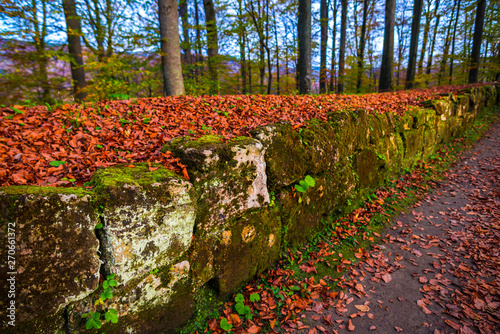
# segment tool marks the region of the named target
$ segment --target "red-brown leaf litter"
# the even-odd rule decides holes
[[[64,105],[52,110],[44,106],[32,107],[14,106],[0,109],[0,186],[17,185],[46,185],[57,186],[80,185],[90,180],[95,169],[121,163],[150,162],[158,163],[187,177],[185,166],[169,152],[161,153],[162,145],[174,138],[181,136],[199,137],[204,134],[220,135],[227,139],[246,134],[255,127],[286,120],[296,128],[303,126],[304,122],[313,118],[326,120],[328,113],[345,109],[364,109],[370,112],[403,114],[409,107],[419,105],[422,101],[437,98],[440,94],[455,93],[472,85],[462,86],[449,86],[388,93],[360,95],[276,96],[212,96],[192,97],[188,96],[140,99],[131,99],[123,101],[104,101],[79,105]]]

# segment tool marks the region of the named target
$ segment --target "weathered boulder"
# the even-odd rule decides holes
[[[271,208],[267,209],[263,209],[256,211],[248,212],[243,216],[233,221],[222,233],[220,241],[213,250],[215,279],[212,281],[221,296],[227,296],[235,291],[251,279],[257,274],[263,271],[275,263],[280,258],[281,234],[281,220],[278,210]]]
[[[302,129],[299,134],[302,144],[306,147],[307,163],[307,168],[306,172],[312,174],[317,174],[326,171],[339,161],[339,152],[338,148],[339,142],[338,134],[328,122],[314,119],[306,123],[306,127]]]
[[[305,176],[306,171],[309,164],[308,158],[309,158],[306,148],[302,145],[299,133],[293,130],[292,126],[287,122],[281,122],[257,128],[251,132],[251,135],[262,143],[265,151],[266,172],[269,180],[269,188],[274,190],[289,185]]]
[[[357,177],[351,159],[348,157],[341,160],[330,169],[323,174],[314,176],[315,183],[315,187],[310,187],[303,193],[294,191],[292,187],[283,188],[277,195],[281,206],[281,215],[283,235],[283,243],[287,245],[296,245],[305,240],[311,233],[319,228],[322,218],[332,214],[342,212],[349,204],[350,200],[356,199],[357,195],[355,191]]]
[[[91,294],[98,286],[100,264],[98,254],[99,243],[94,232],[95,226],[100,222],[89,192],[74,188],[32,187],[15,186],[0,188],[0,238],[16,248],[10,250],[6,247],[2,247],[0,253],[3,259],[7,260],[10,254],[12,262],[1,261],[0,274],[2,290],[2,296],[0,300],[0,316],[3,320],[0,329],[1,333],[53,333],[62,328],[65,322],[63,315],[65,307],[72,302],[82,299]],[[9,326],[6,311],[12,300],[15,300],[15,327]],[[6,294],[14,291],[15,296]]]
[[[184,138],[176,140],[168,144],[166,148],[176,154],[187,167],[197,194],[199,206],[197,213],[195,231],[190,259],[192,266],[192,271],[196,286],[200,286],[217,276],[217,268],[224,266],[217,261],[227,261],[215,255],[214,250],[221,246],[224,232],[231,231],[232,222],[236,219],[242,217],[250,210],[261,208],[269,204],[269,194],[267,188],[266,163],[264,159],[264,149],[262,144],[255,139],[242,137],[225,142],[214,136],[206,136],[195,140]],[[236,230],[233,234],[239,234]]]
[[[130,281],[156,268],[167,266],[174,263],[190,246],[193,232],[196,213],[196,201],[191,184],[166,168],[159,166],[150,167],[146,164],[137,164],[132,168],[126,165],[119,165],[97,170],[92,179],[97,196],[97,200],[101,206],[104,228],[100,231],[103,244],[101,251],[106,273],[115,273],[120,284],[125,285]]]

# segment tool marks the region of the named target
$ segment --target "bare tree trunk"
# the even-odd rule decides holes
[[[336,89],[335,80],[336,76],[335,75],[335,57],[336,35],[336,29],[337,7],[337,0],[334,0],[333,21],[332,46],[332,58],[330,74],[330,84],[329,91],[335,93],[335,87]]]
[[[195,15],[196,33],[196,39],[197,57],[197,61],[201,61],[202,60],[202,56],[201,37],[200,24],[199,19],[199,15],[198,0],[194,0]]]
[[[298,39],[299,59],[298,63],[299,87],[299,94],[310,94],[312,81],[311,74],[311,0],[299,0],[298,32]]]
[[[410,89],[414,87],[415,75],[415,66],[418,46],[419,32],[420,23],[422,8],[422,0],[414,0],[413,19],[412,24],[411,41],[410,45],[409,62],[406,79],[405,89]]]
[[[432,18],[430,8],[431,10],[431,1],[427,0],[427,6],[425,14],[425,18],[424,32],[422,46],[421,50],[420,59],[418,63],[418,74],[423,74],[423,63],[426,51],[427,51],[426,47],[427,47],[429,31],[430,31],[430,22]]]
[[[279,54],[278,34],[278,29],[276,19],[276,11],[274,14],[274,26],[275,30],[274,31],[275,35],[276,53],[276,65],[277,85],[277,95],[279,95],[281,94],[280,87],[280,73]]]
[[[486,0],[479,0],[477,6],[476,16],[474,30],[473,46],[471,56],[471,65],[469,73],[469,83],[477,83],[479,79],[480,51],[482,39],[484,21],[486,6]]]
[[[164,84],[164,96],[178,95],[182,95],[185,93],[182,75],[182,69],[180,51],[180,46],[178,24],[178,17],[177,0],[158,0],[160,33],[161,41],[161,54]]]
[[[270,22],[269,13],[269,0],[266,0],[266,5],[265,9],[266,13],[265,34],[265,47],[267,55],[268,77],[267,94],[269,95],[271,94],[272,86],[272,62],[269,45],[269,40],[270,36],[269,35],[270,31],[269,26]]]
[[[63,0],[63,5],[66,22],[68,41],[68,49],[70,56],[70,64],[72,77],[73,91],[74,97],[76,102],[81,102],[86,98],[87,94],[84,90],[86,86],[86,82],[81,43],[81,27],[80,18],[77,14],[75,0]]]
[[[240,66],[242,81],[242,93],[246,95],[246,68],[245,49],[246,30],[244,25],[243,18],[242,0],[238,0],[238,23],[239,27],[238,28],[238,32],[240,48]]]
[[[249,85],[249,93],[252,94],[252,73],[251,62],[250,55],[251,57],[250,50],[249,48],[249,54],[248,52],[249,57],[248,62],[248,67]]]
[[[366,40],[366,30],[368,10],[369,5],[367,0],[363,0],[363,17],[361,34],[360,39],[360,43],[357,57],[358,61],[357,85],[356,87],[357,93],[360,93],[362,84],[362,79],[364,68],[364,52]]]
[[[455,22],[454,26],[454,30],[452,40],[452,49],[451,53],[450,70],[450,75],[449,82],[450,86],[452,84],[453,74],[453,69],[455,46],[456,34],[459,17],[461,0],[458,0],[457,10]]]
[[[438,27],[439,27],[440,15],[437,15],[438,8],[439,4],[439,0],[436,3],[433,16],[436,17],[436,21],[433,32],[433,36],[430,47],[429,52],[427,64],[426,74],[429,75],[431,74],[432,63],[436,39]]]
[[[320,0],[320,19],[321,33],[320,56],[320,72],[319,85],[320,93],[325,93],[327,89],[327,70],[326,66],[327,50],[328,26],[328,5],[327,0]]]
[[[187,0],[179,0],[179,15],[182,19],[183,41],[181,45],[184,52],[184,60],[185,64],[192,65],[191,49],[191,45],[189,35],[188,9],[187,4]]]
[[[218,43],[218,37],[217,30],[215,9],[214,5],[213,0],[203,0],[204,7],[205,13],[206,29],[207,33],[207,43],[208,65],[210,77],[210,94],[214,95],[219,94],[219,74]]]
[[[447,29],[447,33],[446,34],[444,47],[443,54],[440,64],[440,67],[438,75],[438,85],[441,85],[443,77],[445,76],[447,59],[451,42],[451,32],[452,24],[456,6],[453,6],[453,8]]]
[[[379,84],[379,92],[392,91],[394,88],[393,74],[394,42],[395,11],[396,0],[386,0],[385,18],[385,22],[384,41],[382,61]]]
[[[344,80],[345,52],[346,34],[347,14],[348,4],[348,0],[342,0],[341,26],[340,48],[339,53],[339,71],[338,90],[339,95],[344,92]]]

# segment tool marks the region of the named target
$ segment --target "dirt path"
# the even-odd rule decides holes
[[[440,186],[415,205],[411,211],[395,218],[395,226],[387,231],[383,243],[370,252],[370,256],[353,267],[349,274],[352,278],[347,285],[347,289],[331,302],[315,301],[303,317],[302,322],[310,327],[294,333],[435,333],[500,333],[500,123],[496,122],[481,140],[447,174]]]

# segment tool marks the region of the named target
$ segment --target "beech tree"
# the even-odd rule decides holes
[[[213,0],[203,0],[205,15],[206,26],[207,44],[208,64],[211,83],[210,84],[210,94],[219,94],[219,71],[218,67],[219,63],[218,56],[218,38],[215,9]]]
[[[339,94],[344,92],[344,76],[345,56],[346,34],[347,18],[348,0],[342,0],[341,26],[340,46],[339,53],[339,69],[338,92]]]
[[[320,74],[319,83],[320,93],[325,93],[327,89],[327,66],[326,62],[327,54],[328,25],[328,7],[327,0],[321,0],[320,5],[320,18],[321,34],[320,69]]]
[[[481,47],[482,38],[484,21],[486,6],[486,0],[479,0],[477,4],[475,24],[474,27],[474,31],[473,46],[471,54],[471,65],[469,73],[469,83],[477,83],[479,78],[480,51]]]
[[[312,82],[311,73],[311,0],[299,0],[298,31],[298,47],[299,51],[298,68],[299,94],[310,94]]]
[[[80,18],[77,14],[75,0],[62,0],[66,22],[66,31],[68,38],[68,49],[70,57],[70,63],[74,92],[75,101],[79,102],[85,99],[87,95],[85,91],[86,82],[84,65],[81,42],[81,34],[82,36]]]
[[[379,89],[380,92],[388,91],[392,91],[394,88],[393,76],[394,48],[394,36],[395,14],[395,10],[396,0],[386,0],[385,16],[385,20],[384,43],[383,48],[382,63],[380,72]]]
[[[418,45],[419,33],[421,15],[422,7],[422,0],[414,0],[412,27],[410,47],[409,60],[407,74],[406,78],[405,89],[410,89],[414,87],[415,75],[416,67],[416,61]]]
[[[168,96],[173,95],[182,95],[185,93],[182,72],[178,23],[178,17],[177,0],[158,0],[159,20],[159,28],[161,40],[160,42],[161,48],[162,70],[164,82],[164,95]]]
[[[363,0],[363,17],[360,41],[357,57],[358,63],[358,68],[357,83],[356,90],[359,94],[361,90],[363,71],[364,67],[364,55],[366,40],[366,32],[367,20],[368,14],[369,0]]]

